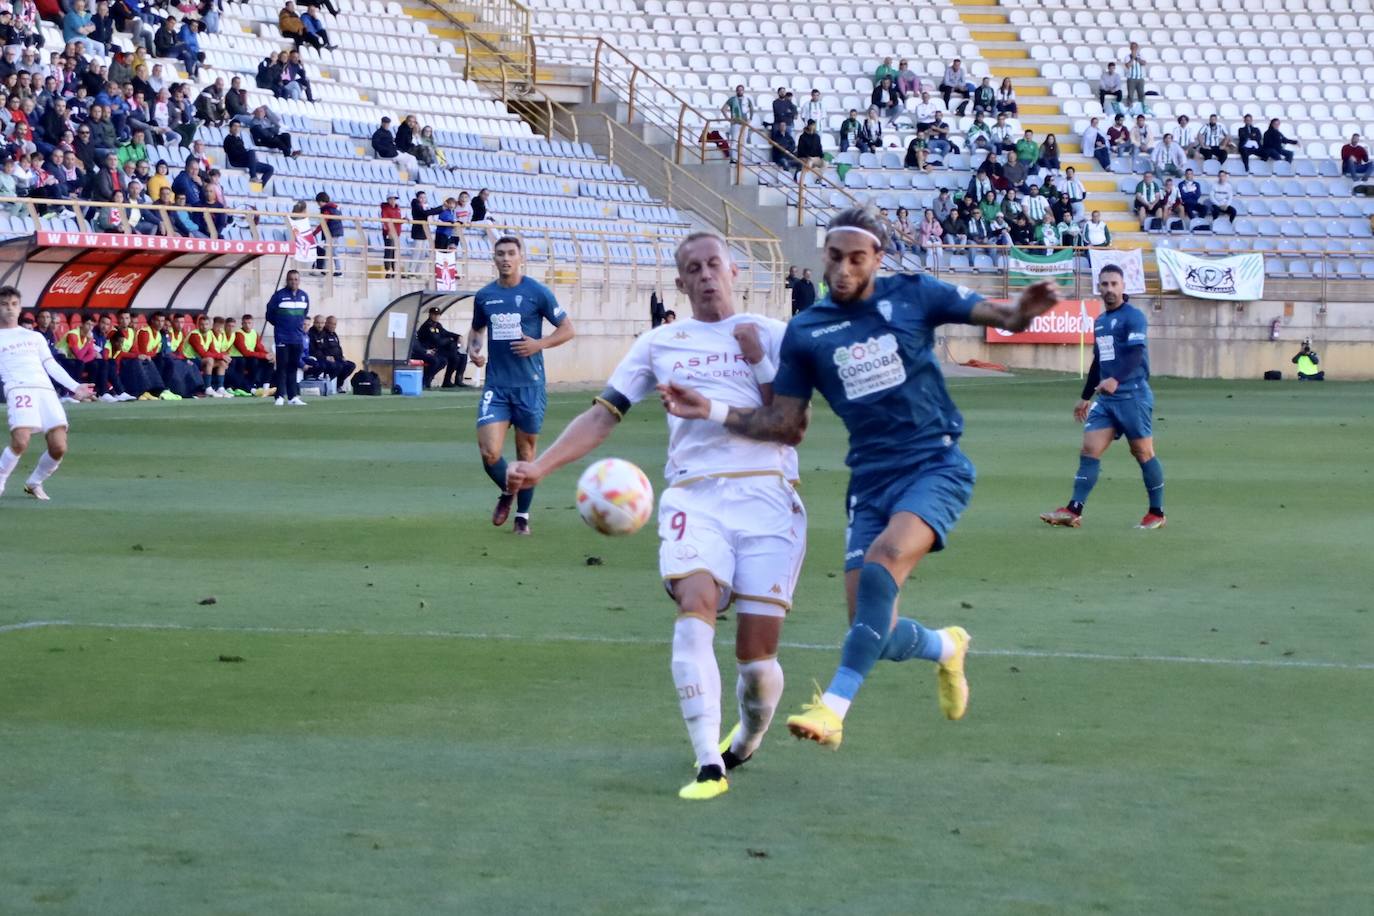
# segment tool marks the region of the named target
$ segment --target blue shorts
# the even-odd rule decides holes
[[[1147,386],[1131,392],[1127,395],[1116,395],[1098,398],[1094,403],[1084,424],[1085,432],[1103,429],[1113,429],[1115,438],[1126,437],[1128,441],[1152,437],[1152,427],[1153,393]]]
[[[849,523],[846,532],[845,571],[861,568],[867,551],[897,512],[909,512],[917,516],[933,529],[936,539],[933,551],[943,550],[948,537],[970,500],[976,476],[972,462],[955,446],[951,446],[943,452],[911,468],[904,468],[897,475],[885,476],[866,475],[861,479],[852,477],[847,498]]]
[[[511,423],[519,431],[533,436],[541,431],[547,404],[547,392],[542,386],[523,386],[519,387],[485,387],[479,404],[477,420],[478,427],[497,422]]]

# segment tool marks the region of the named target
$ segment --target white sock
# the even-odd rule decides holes
[[[0,487],[2,489],[8,478],[19,462],[20,458],[7,445],[0,453]]]
[[[719,747],[720,738],[720,674],[713,647],[714,628],[699,618],[683,615],[676,620],[673,635],[671,669],[683,716],[699,767],[710,765],[724,767]]]
[[[942,628],[936,631],[941,640],[941,647],[940,662],[947,661],[954,654],[956,646],[953,639],[946,630]]]
[[[829,692],[822,694],[822,700],[823,704],[835,713],[843,720],[851,704],[852,700],[844,698]]]
[[[35,469],[26,481],[28,485],[33,486],[41,484],[57,470],[61,463],[61,459],[54,459],[48,452],[44,451],[41,456]]]
[[[784,672],[776,658],[770,658],[738,664],[737,694],[741,726],[732,748],[737,757],[746,758],[756,751],[770,725],[784,689]]]

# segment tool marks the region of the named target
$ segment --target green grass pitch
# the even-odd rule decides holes
[[[1076,380],[1037,375],[952,381],[980,484],[948,551],[928,560],[903,592],[903,610],[931,624],[962,623],[974,636],[971,713],[957,725],[940,717],[929,665],[883,665],[858,700],[838,754],[794,742],[777,726],[722,800],[693,806],[674,797],[693,771],[667,668],[672,609],[656,579],[654,535],[605,540],[581,525],[572,507],[573,467],[539,488],[532,540],[488,525],[494,492],[475,455],[473,394],[318,401],[299,411],[246,401],[77,407],[70,455],[40,506],[20,493],[30,454],[0,504],[0,914],[719,913],[1367,913],[1374,893],[1374,423],[1374,386],[1158,381],[1156,443],[1167,474],[1168,529],[1132,530],[1145,508],[1138,469],[1121,443],[1109,451],[1082,530],[1046,529],[1035,515],[1065,502],[1077,459]],[[801,458],[811,522],[810,555],[786,634],[784,715],[830,675],[842,633],[843,432],[822,404]],[[601,454],[627,457],[659,479],[665,440],[661,408],[649,403],[634,410]],[[589,401],[585,393],[554,392],[545,442]],[[719,641],[726,697],[734,697],[729,621]]]

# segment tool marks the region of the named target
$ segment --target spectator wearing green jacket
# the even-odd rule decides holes
[[[129,139],[123,142],[119,147],[117,153],[118,161],[121,168],[127,163],[131,162],[148,161],[148,156],[143,129],[134,129]]]

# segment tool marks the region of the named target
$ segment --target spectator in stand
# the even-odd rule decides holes
[[[123,207],[119,205],[124,203],[124,192],[120,190],[115,190],[109,200],[114,206],[98,208],[94,223],[97,232],[116,234],[128,234],[132,231],[129,222],[129,218]]]
[[[811,271],[808,269],[803,271],[801,276],[793,279],[791,287],[791,307],[793,317],[813,305],[816,300],[816,289],[812,278]]]
[[[169,174],[169,164],[164,160],[159,160],[155,172],[148,182],[148,192],[154,201],[160,201],[163,189],[170,189],[172,180]]]
[[[272,92],[279,98],[278,89],[280,81],[280,72],[286,61],[286,51],[277,51],[269,54],[258,64],[255,80],[257,88]]]
[[[991,236],[991,231],[988,221],[985,217],[981,206],[976,206],[970,212],[967,219],[967,239],[969,244],[973,246],[988,242]],[[992,258],[994,253],[992,248],[971,248],[969,254],[971,262],[979,255]],[[979,268],[975,262],[971,268],[976,272]]]
[[[991,128],[991,138],[995,146],[995,152],[1000,153],[1014,151],[1017,140],[1014,128],[1008,121],[1007,113],[998,112],[995,124]]]
[[[489,216],[489,190],[483,187],[472,200],[472,207],[473,211],[472,222],[477,223],[488,221]]]
[[[302,44],[309,44],[318,51],[323,48],[324,42],[320,37],[309,32],[297,11],[295,5],[291,0],[287,1],[278,16],[279,30],[283,37],[292,41],[295,50],[299,50]]]
[[[418,119],[412,114],[408,114],[400,119],[400,123],[395,132],[396,149],[400,152],[415,155],[422,165],[431,165],[417,155],[414,148],[419,130]],[[323,316],[318,316],[320,320],[322,329]]]
[[[417,191],[410,202],[411,220],[410,242],[406,253],[410,268],[409,272],[423,275],[428,259],[428,252],[432,244],[429,227],[429,218],[442,212],[443,206],[428,207],[425,191]]]
[[[1147,171],[1135,188],[1134,205],[1143,231],[1151,218],[1161,216],[1164,207],[1163,188],[1156,180],[1152,172]]]
[[[198,61],[194,55],[181,40],[177,30],[177,21],[175,16],[169,16],[162,21],[161,25],[155,32],[153,38],[154,48],[156,56],[162,58],[174,58],[180,61],[190,77],[194,79],[198,71]]]
[[[911,114],[917,133],[926,134],[940,121],[940,109],[939,105],[931,101],[930,92],[922,91],[920,101],[913,107]]]
[[[1026,169],[1028,174],[1033,175],[1039,172],[1040,145],[1034,141],[1032,131],[1028,129],[1024,131],[1022,139],[1017,142],[1015,151],[1017,159]]]
[[[264,188],[274,174],[274,169],[271,165],[259,162],[256,152],[247,148],[242,135],[242,124],[237,121],[230,121],[228,128],[229,132],[224,141],[224,148],[228,164],[233,167],[247,170],[251,181],[258,181]]]
[[[323,327],[317,331],[312,328],[309,339],[310,355],[315,359],[317,372],[323,377],[332,378],[337,391],[342,392],[346,390],[346,382],[356,369],[356,364],[345,359],[337,331],[337,318],[331,315],[324,319]],[[460,374],[457,387],[463,387]]]
[[[972,100],[974,115],[984,114],[991,115],[996,115],[997,92],[991,85],[990,77],[983,77],[979,86],[974,92]]]
[[[1116,111],[1120,111],[1123,95],[1122,80],[1114,62],[1109,62],[1106,69],[1100,77],[1098,91],[1099,104],[1103,111],[1107,112],[1107,97],[1113,97]]]
[[[1224,165],[1228,155],[1227,150],[1232,145],[1226,129],[1218,121],[1218,116],[1214,113],[1209,116],[1207,124],[1199,130],[1197,141],[1198,152],[1204,161],[1215,158],[1219,165]]]
[[[254,111],[249,125],[251,138],[257,146],[274,149],[287,156],[298,157],[301,152],[292,150],[292,139],[290,133],[282,131],[280,118],[265,105],[260,105]]]
[[[873,88],[870,100],[871,106],[884,114],[889,120],[889,124],[896,126],[893,119],[898,112],[902,111],[902,105],[895,84],[891,78],[886,77]]]
[[[1244,168],[1249,173],[1249,157],[1254,156],[1260,156],[1262,141],[1261,131],[1253,123],[1253,117],[1246,113],[1243,117],[1243,125],[1238,129],[1237,147]]]
[[[93,56],[103,56],[105,52],[104,46],[92,37],[95,27],[92,23],[92,16],[87,10],[85,0],[77,0],[67,9],[62,19],[62,39],[70,45],[75,44],[83,49],[85,54]]]
[[[1126,104],[1128,108],[1138,104],[1142,112],[1148,112],[1146,105],[1146,91],[1145,86],[1146,62],[1140,51],[1139,44],[1134,41],[1130,43],[1127,57],[1123,66],[1127,85]]]
[[[899,63],[895,82],[898,92],[904,103],[908,103],[920,95],[923,90],[922,82],[918,74],[910,68],[909,63],[906,59],[902,59]]]
[[[933,270],[939,270],[939,254],[944,231],[933,210],[927,208],[917,234],[917,250],[920,255],[925,258],[927,268]]]
[[[1124,124],[1124,115],[1118,114],[1114,117],[1114,122],[1107,132],[1107,138],[1113,156],[1129,156],[1134,154],[1136,147],[1132,141],[1130,128]]]
[[[1044,169],[1054,172],[1058,172],[1060,168],[1060,154],[1056,136],[1052,134],[1047,134],[1045,142],[1040,147],[1037,164],[1040,169]]]
[[[330,0],[302,0],[302,5],[312,10],[316,10],[321,7],[329,11],[333,16],[337,17],[340,13],[340,9],[333,4]]]
[[[1079,234],[1083,245],[1092,248],[1109,248],[1111,244],[1111,232],[1106,223],[1101,220],[1101,211],[1095,210],[1091,213],[1090,219],[1083,223]]]
[[[129,211],[130,225],[134,232],[143,235],[161,235],[161,224],[160,215],[150,209],[154,203],[140,180],[132,180],[126,198],[131,205]]]
[[[721,111],[730,121],[732,125],[746,125],[752,122],[754,114],[754,105],[752,101],[746,94],[745,85],[736,85],[734,93],[721,106]]]
[[[300,19],[307,33],[319,42],[319,45],[315,45],[318,49],[321,45],[326,49],[332,50],[338,47],[332,43],[322,22],[314,11],[307,6],[307,10],[300,15]]]
[[[1288,162],[1292,162],[1294,155],[1292,151],[1284,149],[1284,146],[1297,145],[1297,141],[1286,137],[1280,129],[1280,119],[1276,118],[1270,120],[1269,126],[1264,133],[1259,153],[1261,159],[1268,161],[1282,159]]]
[[[915,134],[909,141],[903,163],[904,168],[928,172],[932,170],[928,162],[928,144],[923,134]]]
[[[938,191],[937,197],[933,203],[931,208],[937,220],[943,225],[947,220],[955,208],[955,204],[948,188],[943,188]]]
[[[1179,115],[1176,120],[1177,126],[1174,135],[1176,141],[1183,150],[1186,157],[1191,158],[1198,154],[1200,130],[1192,126],[1190,120],[1187,115]]]
[[[896,217],[890,224],[890,236],[896,245],[896,251],[900,254],[909,250],[914,251],[917,245],[917,227],[910,221],[908,209],[899,207],[896,212]]]
[[[197,118],[203,123],[210,126],[220,126],[227,120],[228,116],[224,101],[224,82],[222,78],[217,78],[214,83],[206,86],[195,99],[194,107]]]
[[[395,277],[395,255],[402,228],[404,217],[398,203],[398,197],[394,194],[388,196],[380,208],[381,226],[381,233],[383,245],[383,258],[385,277],[390,278]]]
[[[819,126],[828,123],[828,111],[819,89],[811,89],[809,100],[801,105],[800,117],[803,124],[813,121]]]
[[[400,152],[397,148],[394,135],[390,127],[391,118],[383,116],[380,125],[372,135],[371,142],[374,152],[378,158],[396,162],[412,176],[414,180],[418,180],[419,163],[411,154]]]
[[[966,188],[965,195],[971,198],[980,205],[985,201],[988,195],[992,195],[995,202],[995,195],[991,178],[987,171],[979,170],[973,174]]]
[[[1361,141],[1360,134],[1356,133],[1351,135],[1350,142],[1341,147],[1340,156],[1342,173],[1354,181],[1358,182],[1368,179],[1374,166],[1370,160],[1368,149]]]
[[[1047,255],[1055,253],[1061,245],[1061,238],[1059,226],[1052,212],[1046,209],[1045,213],[1038,219],[1029,214],[1033,228],[1033,238],[1040,253]]]
[[[1026,213],[1034,226],[1043,222],[1045,215],[1051,208],[1049,199],[1041,193],[1041,188],[1037,185],[1031,185],[1023,205]]]
[[[955,112],[959,116],[963,116],[970,97],[969,85],[960,59],[954,58],[944,72],[939,88],[946,110],[950,107],[951,95],[960,95],[964,100]]]
[[[1001,169],[1000,180],[994,177],[994,184],[1003,192],[1020,191],[1025,187],[1028,174],[1027,169],[1015,152],[1009,152]],[[1015,200],[1015,196],[1008,193],[1009,197]]]
[[[1157,175],[1179,177],[1183,174],[1187,161],[1183,148],[1175,141],[1172,133],[1166,133],[1161,142],[1154,150],[1152,157],[1153,170]]]
[[[950,128],[943,118],[941,113],[936,113],[937,120],[925,133],[928,148],[931,156],[942,157],[948,155],[951,151],[958,152],[958,148],[949,140]]]
[[[890,55],[883,58],[882,62],[875,70],[872,78],[872,82],[875,86],[881,83],[884,78],[890,79],[895,84],[900,74],[899,70],[893,66],[893,59]]]
[[[981,111],[975,109],[974,120],[965,133],[965,137],[969,150],[983,150],[991,154],[996,152],[996,145],[992,139],[991,127],[985,122]]]
[[[345,241],[344,236],[345,229],[340,208],[326,192],[319,192],[315,199],[320,216],[320,226],[324,231],[317,237],[315,271],[324,273],[327,254],[332,263],[334,277],[342,276],[339,251]]]
[[[202,28],[201,21],[188,17],[183,18],[181,27],[178,32],[178,39],[185,48],[190,59],[196,62],[195,69],[188,69],[188,76],[194,79],[198,77],[200,64],[204,63],[204,54],[201,50],[198,36]]]
[[[1204,215],[1205,211],[1201,203],[1202,187],[1195,177],[1193,169],[1189,168],[1185,171],[1184,176],[1178,186],[1179,199],[1186,217],[1190,219]]]
[[[1010,77],[1003,77],[997,93],[997,113],[1005,113],[1013,117],[1017,116],[1019,110],[1015,92]]]
[[[785,87],[779,87],[777,97],[772,101],[773,125],[781,122],[786,123],[790,128],[797,116],[798,110],[793,100],[793,92]]]
[[[1185,228],[1187,215],[1179,192],[1173,178],[1166,178],[1163,187],[1163,206],[1162,210],[1165,232],[1171,232],[1176,228],[1180,229]]]
[[[1083,218],[1086,195],[1086,186],[1077,178],[1075,167],[1069,166],[1065,171],[1065,179],[1062,191],[1067,195],[1071,208],[1071,212],[1075,221],[1079,221]]]
[[[289,99],[298,100],[303,96],[307,101],[314,102],[312,87],[298,50],[287,51],[287,59],[280,72],[279,81],[278,96]]]
[[[769,135],[771,143],[770,156],[772,163],[782,169],[794,171],[800,170],[800,164],[796,155],[797,144],[791,133],[790,121],[774,121]]]
[[[802,166],[811,169],[823,169],[825,161],[821,143],[821,137],[817,130],[817,121],[813,119],[807,119],[803,132],[797,140],[796,147],[796,155]]]
[[[876,109],[870,108],[865,120],[860,126],[856,140],[856,144],[861,153],[874,152],[880,152],[883,148],[882,123],[878,116]]]
[[[1031,222],[1025,212],[1021,211],[1006,217],[1008,225],[1007,230],[1014,246],[1028,249],[1034,240],[1035,227]]]
[[[1219,173],[1217,183],[1211,188],[1208,198],[1210,218],[1214,220],[1224,214],[1233,224],[1237,216],[1234,187],[1229,181],[1229,173],[1223,170]]]
[[[246,124],[251,120],[251,113],[248,107],[248,99],[246,90],[242,88],[242,81],[241,77],[236,76],[231,79],[230,88],[226,91],[224,100],[226,113],[231,120]]]
[[[1093,117],[1080,138],[1081,148],[1086,155],[1092,156],[1104,170],[1110,170],[1111,164],[1111,149],[1107,138],[1099,128],[1099,121],[1098,117]]]
[[[1136,115],[1135,125],[1132,130],[1131,139],[1137,153],[1148,157],[1152,156],[1156,144],[1154,140],[1153,130],[1144,114]]]
[[[839,148],[842,153],[847,151],[851,144],[857,146],[858,136],[861,125],[857,117],[857,109],[850,109],[848,116],[841,124],[839,131]]]

